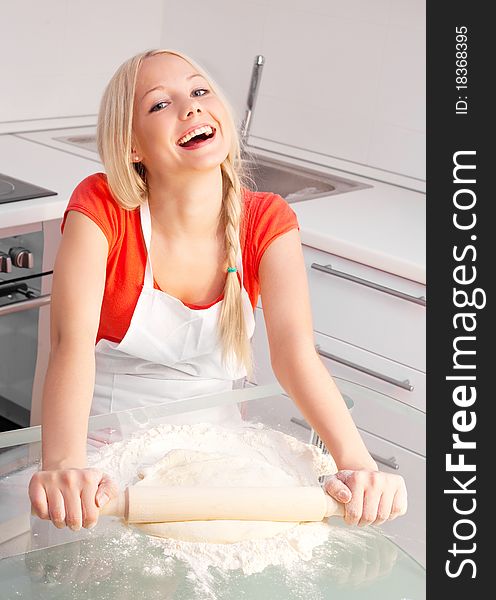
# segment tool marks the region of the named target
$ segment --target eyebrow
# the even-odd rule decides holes
[[[145,98],[145,96],[153,91],[160,89],[164,89],[166,88],[162,85],[157,85],[149,90],[142,96],[141,101]],[[186,80],[190,80],[195,77],[200,77],[204,78],[201,74],[197,73],[196,73],[186,77]]]

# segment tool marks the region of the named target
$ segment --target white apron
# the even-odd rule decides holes
[[[112,412],[176,401],[222,392],[233,389],[233,381],[246,377],[246,369],[237,365],[232,354],[226,368],[222,365],[220,340],[217,331],[217,321],[223,300],[205,309],[192,309],[183,304],[180,300],[154,287],[153,272],[150,257],[151,233],[151,220],[148,202],[140,207],[141,225],[147,252],[147,259],[143,287],[128,330],[121,342],[117,343],[102,339],[96,346],[96,379],[91,411],[92,415]],[[216,409],[201,410],[191,413],[192,419],[170,419],[170,422],[221,422],[231,417],[239,419],[239,411],[235,405]],[[249,297],[243,286],[243,267],[240,251],[237,257],[237,267],[241,279],[243,307],[248,338],[252,338],[255,326],[255,319]]]

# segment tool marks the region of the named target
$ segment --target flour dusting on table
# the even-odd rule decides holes
[[[128,439],[108,445],[88,457],[89,466],[96,467],[106,472],[117,481],[121,489],[138,482],[138,473],[160,461],[170,451],[180,449],[219,453],[234,457],[250,458],[256,461],[265,461],[284,472],[297,486],[319,485],[318,477],[336,472],[335,463],[329,455],[325,455],[315,446],[303,443],[288,435],[253,424],[231,429],[206,424],[180,425],[164,424],[143,432],[138,432]],[[279,565],[290,568],[300,561],[310,561],[314,549],[328,540],[329,528],[326,522],[298,524],[290,530],[271,538],[250,540],[229,544],[199,543],[149,537],[149,544],[156,549],[163,549],[164,565],[156,563],[149,565],[150,574],[157,574],[160,569],[167,570],[167,557],[173,557],[183,561],[190,567],[192,575],[202,581],[208,580],[210,567],[230,571],[239,569],[246,575],[260,572],[270,565]],[[134,537],[142,539],[143,534],[129,529],[128,542]]]

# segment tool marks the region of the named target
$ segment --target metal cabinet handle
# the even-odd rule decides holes
[[[302,419],[300,419],[296,417],[291,417],[290,421],[310,431],[311,431],[311,427]]]
[[[403,381],[398,380],[367,368],[335,355],[329,353],[323,350],[321,350],[319,345],[316,345],[315,347],[319,355],[330,359],[334,361],[364,373],[410,392],[414,391],[414,386],[411,385],[408,379]]]
[[[426,306],[426,300],[424,296],[416,297],[405,293],[367,280],[332,268],[332,265],[321,265],[317,263],[312,263],[311,268],[315,269],[334,276],[351,281],[358,284],[383,292],[422,306]]]
[[[382,464],[394,470],[398,470],[400,467],[396,460],[394,456],[387,459],[372,453],[370,453],[371,457],[378,463]],[[325,455],[329,453],[322,440],[314,430],[311,443],[315,445],[321,449]],[[292,418],[291,421],[303,426],[305,426],[301,420],[296,418]],[[323,481],[323,478],[320,478],[319,481]],[[310,429],[307,425],[306,428]]]
[[[370,453],[371,457],[377,462],[386,466],[394,470],[398,470],[400,465],[396,462],[396,458],[394,456],[389,458],[389,459],[384,458],[372,453]]]
[[[51,300],[51,296],[49,293],[48,295],[44,295],[12,304],[0,307],[0,317],[15,313],[34,309],[42,307],[49,304]]]

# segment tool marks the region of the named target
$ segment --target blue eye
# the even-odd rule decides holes
[[[171,104],[167,100],[163,100],[157,104],[150,109],[150,112],[157,112],[160,110],[162,110]],[[197,89],[192,91],[191,94],[193,96],[200,97],[210,93],[210,90],[208,90],[204,88],[199,88]]]
[[[161,101],[153,107],[152,108],[150,111],[151,112],[155,112],[159,110],[161,110],[161,108],[157,108],[161,106],[161,105],[168,104],[166,101]]]

